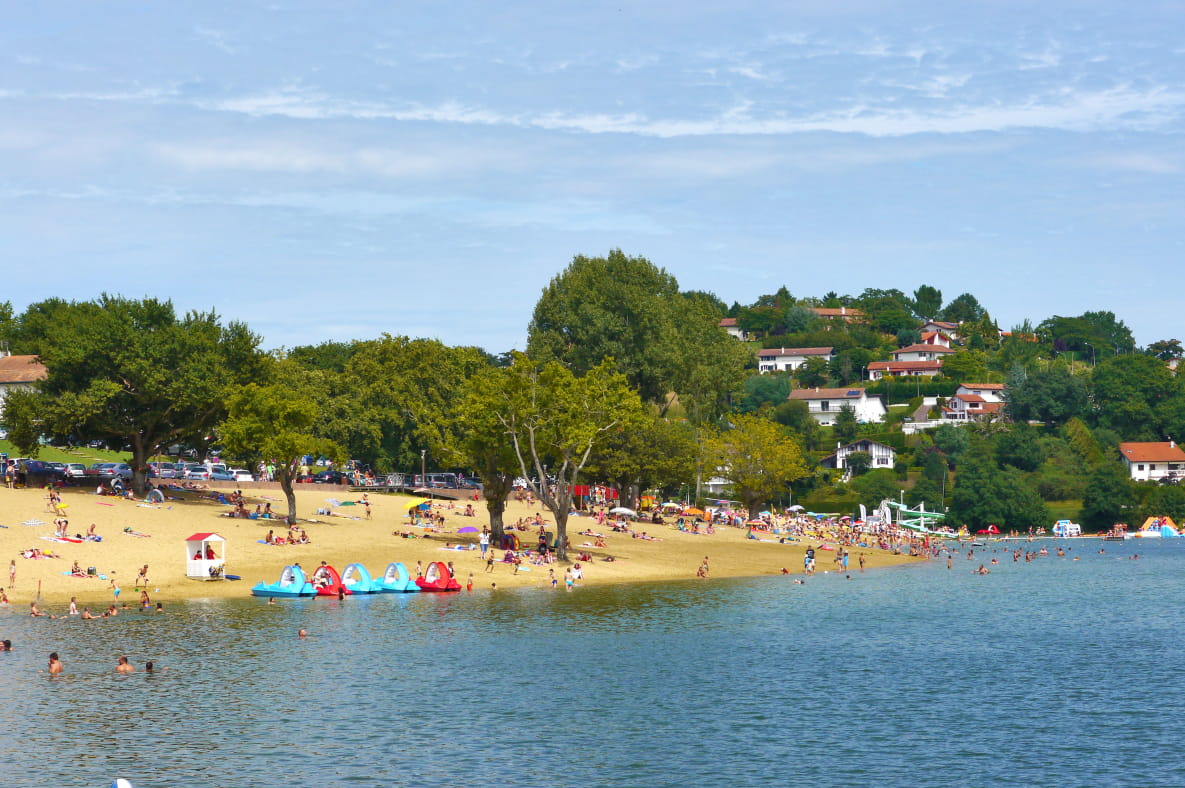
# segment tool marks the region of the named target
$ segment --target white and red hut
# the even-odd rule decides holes
[[[222,579],[225,565],[225,539],[216,533],[196,533],[186,538],[186,574],[188,578],[205,580]]]

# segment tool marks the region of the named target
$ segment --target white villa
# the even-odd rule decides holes
[[[948,346],[936,344],[914,344],[899,349],[891,353],[895,361],[930,361],[942,358],[949,354],[957,352]]]
[[[891,446],[867,439],[863,439],[838,447],[835,452],[820,460],[820,466],[828,468],[845,469],[847,457],[851,454],[857,452],[864,452],[870,455],[871,459],[870,469],[893,468],[895,464],[895,451]]]
[[[1185,473],[1185,452],[1171,440],[1167,442],[1125,442],[1119,444],[1119,450],[1128,468],[1131,479],[1137,481],[1157,481],[1170,478],[1177,478]]]
[[[887,376],[934,376],[940,374],[942,360],[911,361],[878,361],[870,363],[867,368],[869,380],[875,381]]]
[[[920,329],[921,333],[937,332],[945,334],[951,340],[957,341],[959,337],[958,333],[959,323],[930,320],[925,323]]]
[[[852,408],[859,423],[883,422],[886,413],[886,409],[880,397],[869,397],[863,388],[839,388],[827,389],[816,388],[792,390],[788,399],[807,402],[809,414],[822,426],[834,425],[837,415],[845,405]]]
[[[727,333],[736,338],[743,341],[747,341],[748,337],[747,332],[738,326],[736,318],[727,317],[720,320],[718,326],[724,329]]]
[[[829,363],[833,357],[833,347],[816,347],[814,348],[776,348],[757,350],[759,372],[782,371],[792,371],[804,366],[807,360],[811,358],[821,358]]]
[[[998,414],[1004,407],[1003,397],[1004,383],[962,383],[943,409],[943,420],[960,421],[977,421],[990,414]]]

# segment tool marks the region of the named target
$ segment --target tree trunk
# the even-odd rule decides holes
[[[297,521],[297,517],[296,498],[293,486],[294,470],[291,463],[285,463],[277,468],[280,478],[281,488],[285,496],[288,506],[288,512],[286,517],[286,521],[289,526],[295,525]]]
[[[133,455],[131,464],[133,472],[132,484],[134,492],[139,496],[143,496],[145,492],[146,473],[147,461],[145,443],[140,435],[132,435],[132,447]]]
[[[569,513],[571,508],[570,503],[570,495],[563,495],[558,502],[564,504],[552,510],[556,521],[556,556],[559,561],[567,561],[567,550],[566,527]]]
[[[504,531],[503,517],[513,482],[510,476],[506,474],[495,474],[488,478],[482,477],[483,491],[486,498],[486,507],[489,514],[493,544],[500,544]]]

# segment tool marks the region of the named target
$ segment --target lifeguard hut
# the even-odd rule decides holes
[[[223,580],[225,561],[225,539],[216,533],[197,533],[186,538],[186,576],[191,579],[208,580]]]

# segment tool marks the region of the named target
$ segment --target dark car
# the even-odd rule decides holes
[[[16,479],[18,483],[22,483],[28,486],[42,486],[47,483],[64,483],[67,477],[66,472],[62,469],[54,467],[47,462],[36,460],[23,460],[18,462]]]
[[[313,483],[324,484],[346,484],[350,482],[349,476],[345,472],[334,470],[326,470],[313,475]]]

